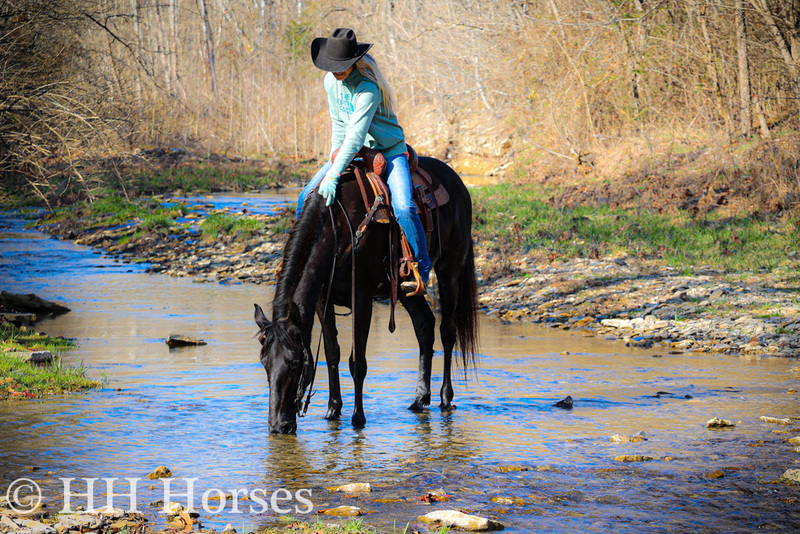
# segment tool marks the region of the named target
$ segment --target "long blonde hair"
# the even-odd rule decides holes
[[[360,74],[374,83],[378,88],[382,95],[384,109],[387,116],[393,114],[394,103],[394,99],[390,88],[385,78],[378,67],[376,62],[370,54],[365,54],[355,65]]]

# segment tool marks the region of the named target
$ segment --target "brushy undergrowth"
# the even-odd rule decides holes
[[[788,213],[782,217],[763,217],[753,214],[726,216],[714,212],[697,217],[685,212],[655,213],[642,209],[611,209],[607,207],[593,207],[557,208],[546,202],[541,191],[534,186],[522,185],[511,187],[500,185],[471,190],[475,209],[474,233],[483,245],[503,251],[513,249],[525,253],[538,253],[553,260],[580,257],[598,258],[603,256],[624,255],[662,260],[667,264],[678,268],[703,265],[729,270],[773,269],[788,264],[790,255],[800,252],[800,219]]]
[[[3,322],[0,326],[0,399],[19,398],[37,398],[50,394],[56,394],[71,391],[77,391],[98,387],[99,383],[86,377],[86,370],[83,365],[69,366],[64,363],[60,355],[64,351],[74,348],[74,344],[69,340],[61,338],[53,338],[28,329],[19,328]],[[45,351],[53,352],[56,357],[51,365],[37,365],[23,361],[11,353],[16,352]]]

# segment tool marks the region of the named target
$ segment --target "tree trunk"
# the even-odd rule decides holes
[[[790,45],[778,26],[776,19],[769,6],[765,0],[750,0],[750,2],[757,11],[761,14],[765,21],[765,24],[772,35],[777,48],[787,67],[792,77],[797,79],[799,70],[792,53],[790,49]]]
[[[748,56],[746,23],[743,0],[736,0],[735,7],[738,68],[739,102],[740,100],[740,132],[744,135],[749,135],[751,131],[752,119],[751,110],[750,82]]]
[[[203,19],[203,30],[206,52],[206,58],[211,79],[212,88],[215,100],[217,99],[219,91],[215,62],[214,41],[213,43],[212,29],[209,20],[206,0],[197,0],[200,8]]]
[[[141,7],[140,0],[130,0],[131,6],[134,12],[134,22],[137,40],[137,47],[136,54],[141,56],[143,49],[143,32],[141,22]],[[142,105],[143,95],[142,79],[140,65],[137,63],[136,84],[136,93],[138,106],[141,108]]]

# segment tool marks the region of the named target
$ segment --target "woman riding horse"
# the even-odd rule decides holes
[[[387,180],[396,217],[413,251],[423,286],[418,292],[423,291],[428,282],[431,265],[423,228],[413,200],[412,187],[405,136],[394,112],[392,93],[376,62],[367,52],[374,45],[365,43],[358,43],[354,31],[348,28],[337,28],[330,38],[315,38],[311,46],[312,62],[320,69],[328,72],[324,78],[324,87],[327,94],[332,126],[331,156],[302,191],[298,200],[297,215],[298,219],[308,194],[317,187],[329,206],[333,203],[339,178],[363,145],[380,151],[387,159]],[[401,290],[406,293],[418,291],[416,282],[406,281],[401,284]]]

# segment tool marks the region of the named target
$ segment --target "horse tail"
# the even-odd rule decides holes
[[[473,245],[471,239],[470,241],[467,255],[461,276],[457,302],[455,313],[456,339],[461,358],[462,368],[466,374],[468,368],[477,368],[478,352],[478,335],[477,312],[478,308],[477,295],[477,285]]]

